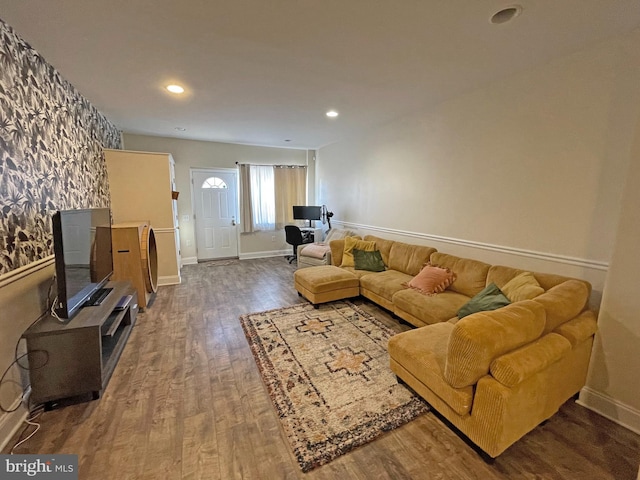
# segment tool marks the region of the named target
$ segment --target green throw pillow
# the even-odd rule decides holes
[[[354,264],[355,270],[364,270],[376,272],[385,271],[385,266],[379,250],[371,251],[366,251],[357,249],[353,249]]]
[[[482,311],[487,311],[494,310],[509,305],[511,302],[495,284],[496,283],[491,283],[459,309],[457,316],[460,319],[471,314]]]

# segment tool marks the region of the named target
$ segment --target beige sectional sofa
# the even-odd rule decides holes
[[[349,279],[343,274],[348,271],[359,283],[359,294],[371,300],[418,328],[393,336],[388,343],[392,371],[490,457],[496,457],[521,437],[558,411],[559,407],[584,386],[596,327],[596,315],[587,308],[591,287],[588,282],[552,274],[532,272],[541,289],[539,295],[495,310],[474,313],[459,320],[456,314],[464,304],[493,282],[500,288],[524,271],[506,266],[491,265],[472,259],[456,257],[426,246],[414,245],[366,235],[363,240],[374,241],[387,269],[379,273],[341,266],[345,239],[330,242],[332,267],[324,266],[310,283],[338,274],[343,283]],[[445,291],[429,296],[406,286],[426,262],[451,269],[458,277]],[[352,280],[345,296],[355,296],[358,290]],[[304,296],[309,289],[298,288]]]

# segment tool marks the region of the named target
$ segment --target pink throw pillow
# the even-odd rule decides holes
[[[427,264],[423,268],[407,285],[409,287],[417,290],[424,294],[431,295],[442,292],[454,282],[457,276],[452,272],[449,269]]]

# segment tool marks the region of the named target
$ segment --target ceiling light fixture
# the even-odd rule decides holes
[[[181,86],[176,84],[173,84],[166,86],[166,88],[169,92],[177,94],[181,94],[184,93],[184,88]]]
[[[329,110],[331,111],[327,111],[326,114],[327,117],[334,118],[338,116],[339,115],[337,111],[333,110]]]
[[[522,11],[522,7],[519,5],[515,5],[508,7],[504,8],[498,11],[491,16],[490,21],[493,24],[503,24],[508,22],[519,16]]]
[[[175,130],[180,131],[186,131],[186,128],[182,127],[175,127]]]

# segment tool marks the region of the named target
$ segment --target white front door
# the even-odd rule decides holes
[[[198,261],[234,257],[238,257],[237,226],[237,172],[233,170],[213,169],[192,169],[192,183],[195,217],[195,235]]]

